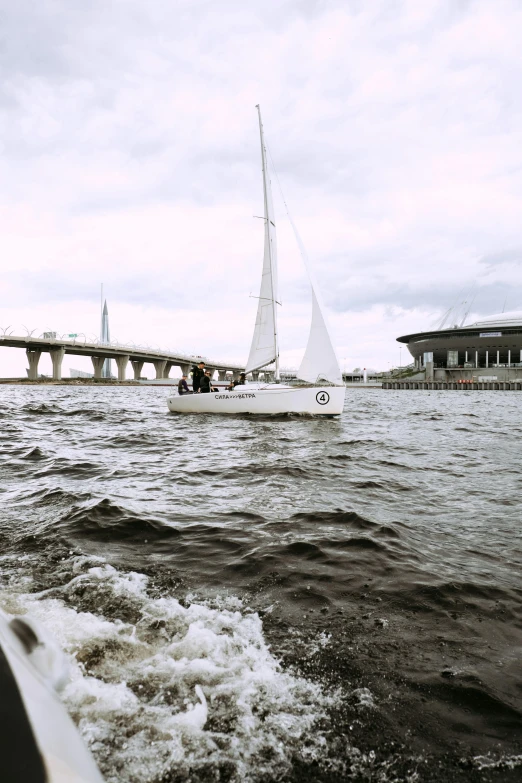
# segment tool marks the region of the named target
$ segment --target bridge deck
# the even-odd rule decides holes
[[[167,378],[173,366],[179,366],[183,372],[188,373],[191,365],[204,361],[208,369],[215,371],[224,379],[226,372],[231,372],[236,375],[243,370],[243,366],[225,361],[217,361],[204,356],[152,348],[148,346],[125,345],[117,343],[104,344],[97,342],[88,342],[76,339],[53,338],[11,335],[0,335],[0,346],[25,349],[29,364],[29,378],[34,379],[38,378],[38,363],[42,352],[50,353],[53,365],[53,378],[57,380],[61,379],[61,367],[64,354],[90,357],[92,359],[95,378],[101,378],[103,365],[106,359],[114,359],[118,366],[118,380],[125,380],[128,361],[132,363],[135,380],[139,379],[144,362],[154,364],[156,371],[156,379]],[[266,377],[273,373],[270,369],[260,371]]]

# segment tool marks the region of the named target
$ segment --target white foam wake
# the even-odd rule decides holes
[[[265,642],[261,621],[257,614],[244,611],[238,599],[183,604],[171,597],[150,598],[147,591],[148,577],[135,573],[122,574],[102,561],[78,557],[73,560],[76,574],[63,588],[43,593],[0,594],[0,603],[10,612],[28,612],[47,626],[71,658],[72,678],[63,693],[64,700],[109,782],[159,781],[181,773],[197,778],[203,768],[226,769],[228,780],[271,780],[287,772],[296,756],[305,761],[320,755],[326,739],[314,728],[329,704],[320,687],[283,670]],[[111,611],[100,614],[110,601]],[[81,611],[78,603],[91,609]]]

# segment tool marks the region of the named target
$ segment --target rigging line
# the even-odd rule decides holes
[[[321,318],[326,329],[326,333],[330,347],[340,372],[340,364],[331,340],[326,311],[323,301],[322,295],[315,276],[315,272],[310,262],[303,242],[295,224],[291,216],[282,188],[279,178],[269,146],[265,140],[265,147],[268,153],[272,167],[286,212],[289,221],[293,231],[305,269],[308,276],[312,294],[312,318],[314,310],[314,299],[317,304]]]
[[[265,139],[265,145],[269,155],[271,163],[272,169],[274,173],[281,196],[288,217],[293,227],[293,222],[290,215],[289,211],[282,188],[278,175],[270,149],[268,144]]]
[[[274,300],[270,298],[266,297],[258,297],[250,294],[248,298],[255,298],[261,300],[270,302],[274,302],[282,307],[282,303],[275,299]]]
[[[253,218],[261,219],[265,221],[265,222],[268,221],[272,226],[276,227],[274,222],[273,220],[269,220],[268,218],[260,216],[255,216],[254,214]]]
[[[306,251],[303,242],[290,213],[282,188],[270,149],[267,142],[265,140],[265,146],[271,162],[271,166],[276,179],[277,183],[288,219],[292,228],[299,250],[303,263],[307,272],[314,292],[316,296],[320,296],[318,287],[315,279],[315,275],[313,271]]]
[[[322,297],[316,280],[314,271],[311,265],[301,237],[289,211],[278,175],[270,149],[265,140],[265,146],[269,156],[271,164],[286,212],[289,221],[293,231],[305,269],[309,278],[313,293],[318,300],[320,309],[324,319],[324,306],[322,303]]]

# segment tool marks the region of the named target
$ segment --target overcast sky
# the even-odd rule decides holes
[[[245,362],[256,311],[263,247],[262,194],[256,103],[261,104],[267,141],[290,209],[321,285],[341,365],[386,368],[399,362],[397,336],[429,327],[475,284],[476,296],[470,317],[522,308],[522,0],[167,0],[89,0],[0,0],[0,325],[21,333],[27,328],[99,335],[101,281],[107,294],[112,338],[172,347]],[[311,306],[303,267],[274,182],[281,290],[280,330],[283,365],[297,365],[306,341]],[[26,360],[22,350],[0,349],[0,375],[25,375]],[[67,357],[63,366],[89,369],[88,360]],[[40,370],[51,369],[46,355]]]

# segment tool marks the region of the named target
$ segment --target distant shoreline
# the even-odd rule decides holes
[[[125,386],[143,386],[139,381],[131,380],[119,381],[115,379],[74,378],[66,378],[58,380],[50,378],[40,378],[35,380],[31,380],[27,378],[0,378],[0,384],[7,385],[98,385]]]

